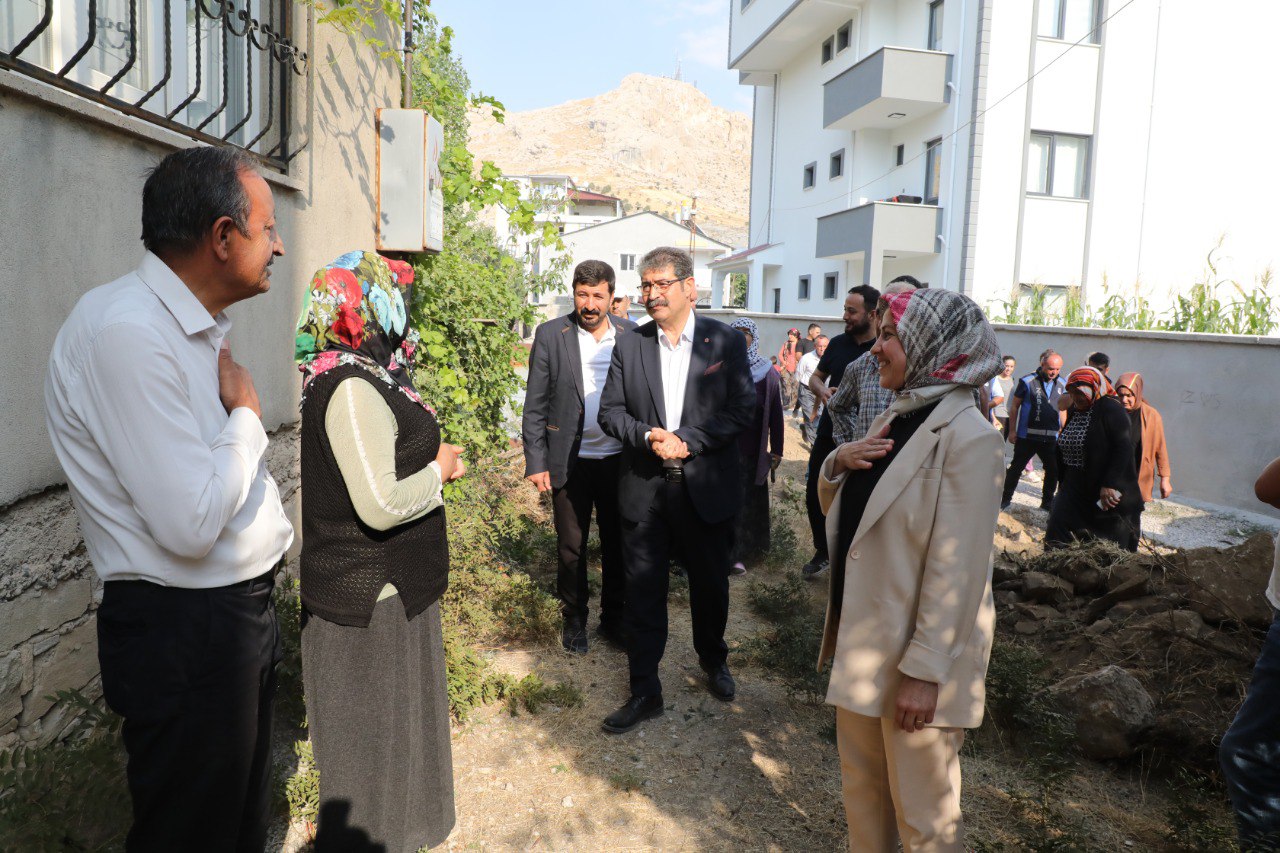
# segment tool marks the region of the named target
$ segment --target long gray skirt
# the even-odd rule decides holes
[[[309,614],[302,630],[303,677],[311,740],[320,776],[320,807],[316,851],[378,851],[408,853],[444,842],[455,822],[455,813],[445,661],[438,602],[408,622],[399,595],[378,601],[368,628],[342,626]]]

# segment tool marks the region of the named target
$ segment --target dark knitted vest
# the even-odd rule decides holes
[[[403,479],[427,467],[437,456],[441,436],[435,417],[400,391],[358,367],[343,364],[316,377],[306,388],[301,430],[302,548],[300,562],[301,597],[306,610],[326,620],[347,626],[367,627],[379,593],[387,582],[395,585],[410,620],[441,597],[447,586],[448,560],[444,507],[416,520],[382,532],[361,522],[349,497],[324,426],[328,401],[341,381],[354,377],[375,387],[395,415],[398,427],[395,454],[397,479]]]

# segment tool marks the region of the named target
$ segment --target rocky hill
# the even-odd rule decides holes
[[[608,192],[625,200],[633,211],[646,209],[672,216],[697,192],[700,224],[708,233],[737,247],[745,247],[748,214],[751,119],[746,114],[720,108],[690,83],[634,73],[624,78],[618,88],[601,95],[537,110],[507,114],[505,124],[497,124],[486,110],[472,112],[470,127],[472,149],[479,158],[492,160],[508,174],[555,173],[569,174],[580,186]]]

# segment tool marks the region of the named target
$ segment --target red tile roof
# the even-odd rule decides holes
[[[581,190],[569,190],[569,199],[573,201],[620,201],[618,197]]]

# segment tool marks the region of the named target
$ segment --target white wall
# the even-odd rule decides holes
[[[1033,371],[1039,353],[1050,346],[1062,354],[1067,369],[1083,364],[1088,353],[1101,350],[1111,356],[1111,377],[1134,370],[1143,373],[1147,399],[1162,413],[1169,445],[1175,493],[1209,503],[1277,517],[1280,512],[1260,504],[1253,495],[1253,482],[1264,466],[1280,454],[1280,438],[1275,429],[1277,403],[1273,395],[1259,393],[1242,379],[1242,365],[1248,365],[1249,375],[1268,376],[1280,375],[1280,339],[1173,333],[1126,332],[994,324],[1003,352],[1016,356],[1020,373]],[[843,331],[839,321],[799,314],[779,315],[724,310],[703,312],[726,323],[738,316],[749,316],[757,323],[764,349],[779,347],[788,327],[806,328],[809,322],[820,322],[828,336]]]

